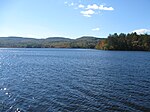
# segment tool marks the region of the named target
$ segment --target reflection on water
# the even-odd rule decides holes
[[[78,111],[93,112],[101,111],[103,112],[107,111],[109,112],[118,111],[123,112],[121,111],[137,112],[150,111],[150,54],[149,52],[132,52],[106,51],[79,49],[0,49],[0,112],[66,112],[80,112]]]

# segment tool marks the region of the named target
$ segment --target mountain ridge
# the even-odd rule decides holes
[[[17,48],[94,48],[98,42],[98,41],[102,39],[101,38],[90,36],[83,36],[76,39],[67,38],[63,37],[50,37],[43,39],[39,39],[23,37],[12,36],[8,37],[0,37],[0,46],[1,48],[4,47],[12,48],[10,47]]]

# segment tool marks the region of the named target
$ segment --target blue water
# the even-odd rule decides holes
[[[150,112],[150,52],[116,51],[106,51],[86,49],[0,49],[0,112],[13,112],[17,111],[26,112],[107,112]]]

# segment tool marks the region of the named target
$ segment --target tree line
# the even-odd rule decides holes
[[[111,34],[106,38],[100,38],[89,36],[84,36],[76,39],[72,39],[60,37],[52,37],[45,39],[24,38],[22,37],[0,37],[0,47],[3,48],[84,48],[93,49],[110,50],[118,50],[143,51],[150,51],[150,36],[149,34],[145,34],[139,35],[136,33],[127,33],[129,34],[119,33],[121,34],[113,33],[115,34]]]
[[[108,37],[108,38],[102,40],[98,42],[98,43],[95,48],[97,49],[106,50],[123,50],[138,51],[150,51],[150,35],[146,34],[143,34],[139,35],[136,33],[127,33],[129,34],[119,33],[121,34],[114,33],[112,36],[111,33]]]

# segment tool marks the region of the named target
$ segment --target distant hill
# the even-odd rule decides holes
[[[91,36],[85,36],[75,39],[66,38],[62,37],[49,37],[45,39],[40,39],[21,37],[14,37],[16,36],[10,37],[0,37],[0,47],[3,48],[86,48],[95,49],[93,48],[104,50],[119,50],[144,51],[150,51],[150,35],[148,34],[139,35],[135,33],[131,33],[127,34],[121,33],[119,35],[116,33],[112,35],[107,36],[109,37],[107,38],[99,38]]]
[[[96,44],[102,39],[100,38],[89,36],[84,36],[79,38],[78,38],[74,40],[74,41],[70,43],[71,48],[95,48]]]
[[[52,41],[54,42],[57,41],[55,42],[62,41],[60,42],[64,41],[62,42],[67,41],[71,41],[73,40],[69,38],[59,37],[51,37],[44,39],[47,41]]]
[[[95,48],[96,44],[101,40],[101,38],[86,36],[82,37],[76,39],[73,39],[61,37],[49,37],[45,39],[38,39],[22,37],[0,37],[0,47],[3,48],[1,47],[8,48]]]
[[[85,40],[88,41],[101,39],[96,37],[90,36],[84,36],[76,39],[77,40]]]

